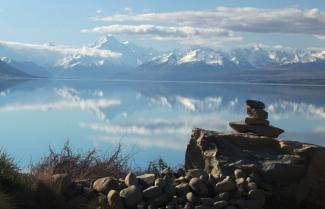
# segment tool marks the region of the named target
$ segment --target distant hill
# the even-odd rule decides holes
[[[15,68],[10,66],[4,62],[2,61],[0,61],[0,78],[11,78],[15,77],[19,78],[26,77],[32,77],[32,76],[25,73]]]

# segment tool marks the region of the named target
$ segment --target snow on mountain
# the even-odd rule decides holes
[[[266,69],[276,66],[323,61],[325,60],[325,49],[314,49],[298,50],[279,47],[272,48],[268,47],[254,46],[246,48],[237,48],[229,50],[219,50],[201,47],[196,47],[190,48],[184,51],[178,50],[167,52],[160,52],[153,49],[144,48],[127,41],[121,42],[110,35],[106,35],[93,44],[79,48],[56,45],[50,43],[42,44],[31,44],[12,42],[0,41],[0,56],[7,64],[13,64],[9,62],[19,63],[15,68],[34,69],[34,73],[41,73],[42,69],[35,67],[36,66],[45,68],[72,69],[83,69],[84,71],[88,69],[130,69],[143,66],[143,67],[150,66],[152,70],[156,66],[163,66],[164,70],[171,66],[176,66],[180,70],[182,66],[196,69],[205,68],[222,70],[235,69]],[[30,74],[33,71],[23,71]]]
[[[34,44],[4,41],[0,41],[0,57],[8,57],[18,62],[32,62],[38,65],[45,67],[52,67],[56,65],[60,60],[68,56],[73,56],[77,54],[89,57],[100,58],[108,59],[109,58],[113,59],[119,57],[120,54],[110,50],[106,49],[98,49],[91,47],[86,47],[84,46],[79,48],[60,45],[55,45],[50,43],[40,44]]]
[[[217,67],[219,69],[256,69],[277,66],[292,64],[314,62],[325,59],[325,50],[296,50],[267,48],[263,48],[259,46],[254,46],[249,48],[238,48],[226,51],[217,50],[199,47],[189,49],[183,52],[178,51],[176,52],[165,53],[155,58],[151,61],[151,65],[157,64],[158,65],[165,64],[177,66],[201,63],[208,65]]]
[[[76,54],[70,55],[59,60],[56,64],[56,66],[60,66],[64,68],[91,67],[119,66],[131,67],[135,67],[149,61],[159,53],[152,49],[142,48],[144,47],[139,47],[129,42],[125,42],[121,43],[111,35],[107,35],[103,37],[98,41],[89,47],[98,50],[108,50],[113,51],[121,55],[117,58],[107,58],[88,56],[89,55]]]

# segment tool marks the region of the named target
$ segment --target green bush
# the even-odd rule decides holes
[[[11,192],[18,189],[24,189],[26,186],[27,181],[27,177],[23,174],[21,174],[19,169],[11,157],[2,150],[0,150],[0,190],[7,192]]]

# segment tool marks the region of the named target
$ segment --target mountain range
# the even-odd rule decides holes
[[[25,74],[40,77],[98,78],[114,78],[172,80],[221,81],[266,82],[290,82],[325,83],[325,49],[312,49],[300,50],[281,47],[270,47],[254,46],[246,48],[238,48],[227,50],[222,50],[200,47],[192,47],[186,50],[178,50],[163,52],[153,49],[138,46],[129,42],[121,42],[110,35],[106,35],[93,44],[80,48],[58,46],[51,44],[38,45],[9,42],[0,42],[1,76],[5,74],[15,76],[20,72],[20,76]]]

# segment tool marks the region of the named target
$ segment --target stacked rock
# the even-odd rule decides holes
[[[284,132],[285,131],[281,129],[270,125],[270,122],[266,119],[268,119],[268,112],[265,111],[265,105],[263,102],[255,100],[247,100],[246,103],[248,107],[247,106],[247,111],[248,117],[246,117],[244,122],[230,122],[229,125],[235,130],[241,133],[243,133],[250,132],[258,135],[270,137],[275,138],[279,136],[280,134]]]

